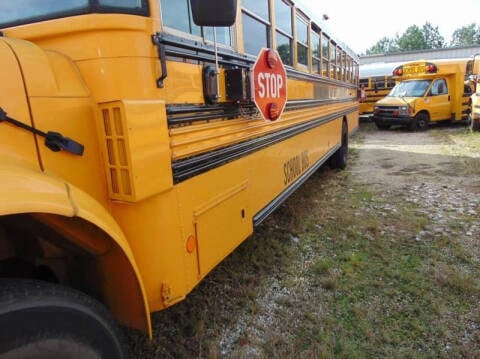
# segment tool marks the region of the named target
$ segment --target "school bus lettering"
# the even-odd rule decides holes
[[[284,163],[283,167],[284,171],[284,184],[286,185],[293,181],[293,180],[301,174],[301,164],[300,157],[297,155],[288,160],[288,161]]]
[[[302,161],[302,172],[304,172],[309,167],[309,163],[308,150],[304,150],[301,155]]]
[[[418,65],[414,66],[407,66],[403,68],[403,74],[406,75],[412,74],[423,73],[425,72],[425,66],[423,65]]]
[[[303,173],[309,166],[308,150],[304,150],[301,154],[295,156],[286,161],[283,166],[284,176],[284,184],[287,185],[289,184]]]
[[[340,169],[346,165],[349,135],[358,128],[358,56],[323,29],[320,23],[288,0],[265,0],[266,13],[249,1],[225,0],[140,1],[134,0],[36,1],[20,0],[0,5],[0,173],[0,308],[3,328],[7,328],[0,347],[0,357],[26,352],[34,356],[32,342],[49,352],[53,345],[58,358],[80,351],[77,357],[125,358],[119,330],[121,326],[140,330],[152,337],[151,315],[184,299],[203,278],[247,238],[302,182],[326,161]],[[272,50],[277,33],[291,40]],[[250,35],[260,27],[266,30],[254,38]],[[270,179],[277,170],[277,181]]]

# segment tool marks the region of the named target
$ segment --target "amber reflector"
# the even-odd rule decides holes
[[[195,236],[192,235],[188,237],[186,244],[186,249],[188,253],[192,253],[196,248],[196,240]]]

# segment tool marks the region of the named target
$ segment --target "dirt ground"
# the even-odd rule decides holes
[[[257,358],[446,357],[480,358],[480,285],[480,225],[477,220],[480,210],[480,134],[472,134],[463,126],[433,126],[427,131],[413,133],[403,129],[378,131],[372,123],[362,123],[360,131],[350,140],[350,162],[344,172],[320,170],[259,228],[256,233],[210,274],[184,302],[153,316],[154,340],[150,342],[134,333],[127,336],[133,358]],[[403,264],[397,262],[389,283],[384,283],[382,277],[389,277],[388,267],[397,256],[410,260],[417,255],[422,263],[408,274],[406,282],[395,282],[406,278],[398,270]],[[359,299],[347,316],[341,314],[344,303]],[[432,248],[440,251],[433,262],[428,256]],[[391,258],[376,269],[377,257]],[[464,259],[460,267],[454,266],[459,256]],[[407,286],[412,282],[416,289]]]
[[[465,165],[466,162],[471,161],[473,166],[476,159],[480,158],[480,153],[473,151],[456,140],[455,135],[466,131],[464,126],[453,126],[431,127],[430,131],[412,133],[412,132],[399,128],[388,131],[378,131],[370,124],[364,124],[360,135],[362,139],[361,143],[354,143],[354,147],[359,148],[359,158],[352,163],[350,170],[357,177],[355,180],[371,186],[378,186],[394,190],[405,186],[409,184],[441,186],[454,186],[459,189],[471,190],[478,189],[479,181],[474,180]]]

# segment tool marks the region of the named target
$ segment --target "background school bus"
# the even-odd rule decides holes
[[[369,64],[360,65],[359,72],[360,77],[359,82],[360,88],[364,87],[365,93],[365,99],[360,96],[359,105],[359,114],[361,118],[368,119],[373,113],[375,103],[385,97],[395,85],[395,80],[392,73],[393,69],[401,63],[371,63]]]
[[[449,59],[429,61],[423,60],[406,63],[395,68],[392,73],[397,84],[389,95],[375,104],[373,119],[379,129],[387,129],[393,125],[400,125],[407,126],[412,130],[426,130],[431,122],[446,121],[467,121],[470,111],[470,96],[472,92],[472,88],[468,81],[468,76],[472,71],[473,59]]]

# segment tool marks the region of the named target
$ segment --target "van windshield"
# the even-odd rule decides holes
[[[387,96],[390,97],[422,97],[424,96],[432,81],[433,80],[406,80],[408,81],[403,81],[397,84],[391,91]]]
[[[14,1],[0,1],[0,28],[57,18],[89,13],[100,12],[131,13],[145,15],[147,14],[147,0],[64,0],[60,1],[56,0],[16,0]]]

